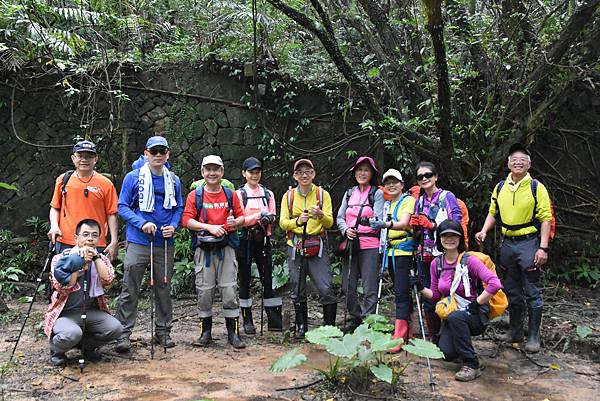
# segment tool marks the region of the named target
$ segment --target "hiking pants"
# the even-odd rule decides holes
[[[150,268],[150,246],[127,242],[126,253],[124,264],[124,272],[122,288],[118,301],[118,308],[115,316],[123,325],[123,331],[122,338],[130,336],[135,325],[140,291],[145,272]],[[154,295],[156,310],[155,323],[156,333],[170,333],[172,325],[171,279],[173,275],[173,267],[174,245],[167,246],[167,283],[164,282],[165,268],[164,242],[160,241],[161,246],[153,245],[153,259]]]
[[[63,311],[53,326],[50,342],[50,348],[53,353],[62,354],[78,345],[80,341],[85,349],[94,349],[110,342],[116,339],[121,335],[123,328],[119,321],[108,313],[104,311],[96,309],[86,309],[85,333],[82,331],[83,323],[81,310],[75,310]]]
[[[361,249],[352,258],[352,264],[350,267],[347,262],[343,265],[342,288],[347,289],[346,300],[348,311],[351,317],[355,320],[361,320],[368,315],[375,312],[378,299],[379,269],[380,265],[378,248],[373,248],[369,249]],[[362,279],[363,289],[363,306],[361,307],[357,290],[359,275]]]
[[[230,246],[226,246],[218,251],[205,251],[198,247],[195,252],[194,260],[195,266],[195,283],[197,294],[198,317],[202,319],[212,316],[212,308],[216,287],[218,284],[222,297],[222,301],[223,313],[225,318],[237,318],[239,314],[238,287],[237,283],[238,275],[238,266],[235,254],[235,250]]]
[[[530,308],[541,308],[543,305],[543,300],[540,288],[540,284],[542,272],[541,268],[534,266],[534,257],[536,252],[539,247],[539,235],[522,240],[517,237],[516,240],[510,237],[504,237],[500,250],[500,263],[504,273],[504,281],[503,285],[509,301],[509,305],[527,306]]]
[[[252,260],[254,260],[257,266],[262,286],[263,285],[264,307],[272,307],[282,305],[282,298],[274,296],[274,292],[272,286],[272,258],[270,257],[271,245],[270,238],[266,236],[266,246],[264,242],[258,242],[246,239],[240,239],[240,246],[238,250],[237,258],[239,269],[239,301],[240,307],[252,307],[252,298],[250,293]]]
[[[422,283],[425,288],[430,288],[431,284],[431,275],[430,268],[431,262],[419,261],[417,262],[418,270],[418,274],[420,275]],[[433,301],[424,297],[421,297],[423,306],[425,313],[435,313],[436,302]]]
[[[301,302],[306,302],[307,298],[306,293],[306,274],[310,276],[312,282],[316,287],[320,294],[320,300],[323,305],[336,303],[337,301],[333,288],[328,251],[325,244],[323,244],[322,257],[316,256],[306,259],[305,265],[308,271],[302,268],[302,277],[299,276],[299,268],[303,258],[296,252],[294,252],[294,248],[288,246],[288,261],[290,281],[292,285],[292,299],[294,303]],[[298,295],[298,284],[300,281],[300,290]]]
[[[472,315],[467,311],[456,311],[450,314],[447,319],[443,322],[438,346],[444,354],[445,359],[451,361],[459,357],[463,362],[463,364],[475,369],[480,367],[477,355],[472,344],[471,336],[482,334],[488,322],[487,313],[488,308],[482,308],[480,315]]]
[[[396,319],[408,320],[412,309],[411,293],[411,289],[409,285],[409,277],[414,257],[405,255],[401,256],[388,257],[388,267],[394,283],[395,303],[396,311],[395,313]]]

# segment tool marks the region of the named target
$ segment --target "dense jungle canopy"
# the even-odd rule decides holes
[[[273,71],[320,91],[332,105],[332,111],[361,123],[358,132],[348,132],[348,136],[367,136],[378,159],[408,171],[417,159],[427,158],[441,165],[446,186],[466,195],[469,205],[484,211],[490,188],[500,175],[508,146],[517,139],[535,148],[537,173],[552,189],[558,212],[578,223],[563,227],[594,235],[599,223],[597,192],[599,181],[597,164],[599,123],[597,115],[590,115],[588,120],[564,121],[570,103],[585,95],[597,103],[600,80],[600,0],[436,0],[286,0],[49,0],[0,0],[0,75],[5,86],[12,86],[10,78],[28,79],[46,75],[56,76],[56,89],[76,100],[83,130],[90,129],[98,117],[94,110],[99,99],[110,104],[105,129],[112,130],[119,104],[129,99],[121,86],[121,72],[124,67],[150,70],[166,63],[217,60],[256,66],[254,92],[241,100],[261,111],[259,92],[261,82],[275,91],[278,82],[269,79]],[[271,133],[279,145],[293,147],[294,138],[277,138],[278,132]],[[279,109],[280,116],[286,116],[284,107]]]

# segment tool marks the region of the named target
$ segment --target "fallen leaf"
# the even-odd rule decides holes
[[[42,385],[43,381],[41,378],[34,378],[36,379],[32,379],[31,384],[32,386],[37,387]]]
[[[559,370],[561,369],[559,365],[556,363],[552,363],[550,366],[551,369],[554,370]]]

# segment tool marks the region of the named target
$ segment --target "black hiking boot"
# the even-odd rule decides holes
[[[114,349],[115,349],[116,352],[121,353],[129,352],[131,349],[131,342],[129,337],[123,337],[118,339]]]
[[[65,354],[63,353],[55,353],[51,351],[50,364],[53,366],[59,367],[61,366],[65,366],[67,362],[67,358]]]
[[[241,307],[241,312],[243,320],[243,325],[245,334],[256,334],[256,329],[253,323],[253,320],[252,311],[251,307]]]
[[[498,335],[498,339],[504,342],[515,343],[521,342],[523,339],[523,322],[524,318],[523,314],[524,310],[524,305],[510,305],[509,308],[509,330],[501,335]]]
[[[350,317],[345,323],[341,329],[341,331],[345,334],[351,333],[362,324],[362,320],[356,318]]]
[[[268,331],[281,332],[283,328],[282,321],[282,306],[280,305],[278,306],[265,307],[265,311],[267,316],[268,324]]]
[[[301,302],[299,303],[294,303],[295,313],[296,316],[295,321],[295,332],[294,337],[297,339],[303,339],[307,330],[308,323],[307,322],[308,319],[307,304],[306,302]]]
[[[529,308],[528,311],[529,316],[528,331],[528,336],[527,341],[524,348],[525,352],[531,353],[535,353],[539,352],[541,344],[540,339],[540,330],[542,315],[542,306],[537,308]]]
[[[337,303],[333,303],[331,304],[323,305],[323,315],[324,325],[336,326],[335,325],[337,309]]]
[[[170,334],[171,333],[164,333],[166,334],[156,332],[153,339],[155,343],[162,347],[167,348],[172,348],[176,346],[175,342],[171,339]]]
[[[239,349],[245,348],[246,346],[239,336],[238,318],[226,318],[226,324],[228,335],[228,341],[234,348]]]
[[[85,360],[89,362],[98,362],[102,360],[102,354],[95,348],[85,348],[83,349],[82,350],[82,355]]]
[[[211,335],[212,323],[212,316],[207,317],[200,319],[200,335],[197,339],[192,342],[192,345],[202,347],[206,346],[210,343],[212,339]]]

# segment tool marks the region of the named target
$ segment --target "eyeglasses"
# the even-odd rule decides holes
[[[429,179],[436,175],[432,172],[425,172],[427,173],[419,174],[416,177],[418,182],[426,178],[427,179]]]
[[[151,155],[155,156],[158,154],[165,155],[169,150],[168,148],[159,146],[155,146],[157,147],[152,147],[152,148],[148,150]]]
[[[95,232],[83,232],[76,235],[85,238],[99,239],[99,234]]]
[[[74,155],[77,159],[84,160],[93,160],[97,155],[94,153],[88,152],[80,153],[76,152]]]
[[[295,174],[299,176],[308,176],[306,177],[313,175],[315,171],[311,169],[309,170],[299,170],[295,171]]]
[[[509,157],[509,161],[513,163],[518,163],[516,162],[525,163],[529,161],[529,157]]]

